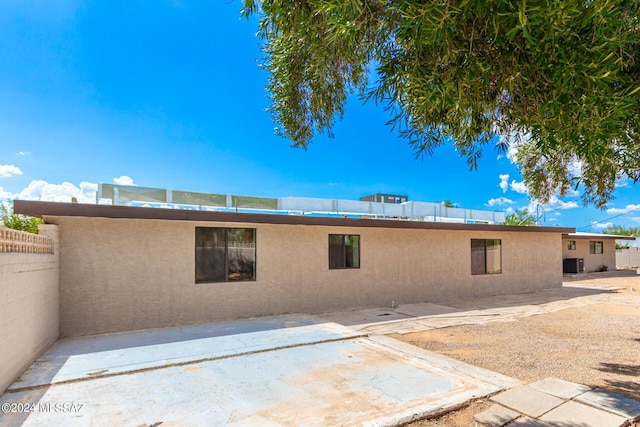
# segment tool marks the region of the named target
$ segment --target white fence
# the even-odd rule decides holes
[[[638,247],[632,247],[625,249],[616,249],[616,267],[620,268],[629,267],[640,267],[640,252]]]

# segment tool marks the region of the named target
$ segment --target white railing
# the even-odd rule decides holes
[[[0,253],[24,253],[47,254],[53,254],[53,247],[52,240],[48,237],[2,227],[0,227]]]

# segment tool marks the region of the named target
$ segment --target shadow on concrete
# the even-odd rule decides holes
[[[616,393],[618,393],[632,399],[640,400],[640,383],[637,378],[640,378],[640,365],[612,363],[601,363],[597,369],[603,372],[629,377],[629,379],[609,379],[605,380],[608,386],[607,388]]]
[[[426,302],[411,304],[402,304],[393,308],[384,308],[325,313],[318,316],[328,321],[351,327],[358,331],[385,335],[393,333],[405,334],[422,330],[469,324],[476,324],[503,319],[512,319],[547,313],[552,308],[544,307],[545,304],[558,303],[552,310],[580,307],[594,302],[579,299],[617,292],[611,288],[576,284],[542,291],[445,301],[436,303]]]
[[[576,423],[575,421],[563,422],[554,421],[553,427],[593,427],[593,424],[581,423]],[[534,427],[537,426],[551,426],[548,424],[532,424],[530,425]],[[523,426],[529,425],[527,424],[523,424]]]
[[[618,270],[602,272],[581,273],[574,275],[567,275],[563,277],[563,282],[576,282],[593,280],[600,279],[622,277],[638,277],[640,270],[632,269],[624,269],[622,270]]]
[[[22,425],[27,419],[32,412],[43,412],[52,408],[47,403],[41,400],[49,388],[49,385],[35,390],[13,393],[6,393],[0,397],[0,404],[3,408],[0,414],[0,427],[17,427]],[[10,406],[6,407],[7,403]]]
[[[442,304],[448,306],[461,309],[484,309],[514,307],[529,305],[539,305],[585,297],[615,292],[615,290],[605,288],[591,287],[570,284],[565,285],[561,288],[527,293],[494,296],[443,302]]]
[[[318,320],[310,316],[300,315],[291,315],[192,325],[177,327],[150,329],[82,337],[64,338],[57,341],[40,357],[5,391],[9,394],[36,389],[52,384],[75,380],[85,380],[121,373],[127,369],[134,370],[143,370],[163,364],[167,365],[181,363],[182,359],[198,357],[205,358],[251,351],[275,344],[264,339],[261,333],[288,328],[299,328],[319,324]],[[212,345],[218,353],[207,352]]]
[[[62,338],[53,346],[60,347],[53,353],[61,355],[74,355],[79,353],[87,353],[176,342],[187,341],[205,338],[218,337],[304,326],[318,324],[318,320],[310,316],[291,316],[265,317],[221,322],[209,323],[121,332],[82,337]],[[73,342],[72,347],[64,344],[68,342]]]

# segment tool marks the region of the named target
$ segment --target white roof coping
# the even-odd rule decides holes
[[[597,233],[576,232],[574,233],[570,233],[566,234],[567,237],[582,238],[602,238],[606,239],[627,240],[636,240],[636,237],[632,236],[617,235]]]

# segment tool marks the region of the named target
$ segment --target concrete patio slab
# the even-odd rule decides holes
[[[491,400],[516,411],[520,412],[533,418],[537,418],[564,403],[564,400],[558,398],[547,394],[526,386],[516,387],[492,397]]]
[[[501,427],[521,416],[521,414],[497,404],[495,404],[486,410],[474,416],[474,419],[479,423],[487,427]]]
[[[569,401],[551,411],[540,418],[541,420],[557,426],[603,427],[620,427],[626,424],[626,418],[573,401]]]
[[[508,426],[510,427],[558,427],[538,420],[534,419],[525,416],[520,418],[513,423]],[[563,427],[570,427],[570,425],[563,425]]]
[[[169,329],[163,343],[162,330],[154,331],[148,345],[140,345],[128,335],[104,336],[105,344],[99,338],[67,340],[33,366],[21,387],[15,386],[0,398],[0,404],[30,403],[35,410],[0,414],[0,426],[26,426],[159,425],[165,426],[184,425],[202,426],[219,425],[243,426],[318,425],[394,425],[457,407],[471,399],[488,395],[518,384],[516,380],[459,362],[386,337],[362,337],[336,324],[307,324],[295,327],[296,319],[290,319],[290,324],[267,331],[241,324],[224,329],[209,329],[218,337],[207,337],[194,332],[184,335]],[[58,360],[58,371],[52,372],[46,360]],[[242,352],[228,342],[230,338],[246,346]],[[112,374],[86,375],[98,367]],[[69,368],[59,364],[64,354],[68,354]],[[34,379],[29,388],[23,386],[29,378]],[[82,343],[87,344],[86,353],[81,353]],[[217,355],[212,359],[202,359],[203,355]],[[133,343],[133,347],[123,347],[124,342]],[[49,377],[50,382],[43,384],[41,379]],[[312,319],[297,319],[304,324]],[[244,331],[226,335],[230,331]]]
[[[570,399],[587,392],[591,390],[591,388],[587,386],[554,378],[547,378],[530,384],[527,386],[550,395],[565,399]]]
[[[629,420],[634,420],[640,416],[640,402],[630,399],[609,391],[600,389],[594,389],[575,398],[575,400],[600,409],[622,416]]]
[[[247,322],[236,322],[243,327],[229,328],[225,325],[218,325],[217,329],[207,329],[213,336],[198,338],[199,334],[195,334],[192,328],[167,328],[164,343],[156,336],[162,334],[164,330],[151,330],[144,340],[133,342],[134,337],[142,338],[139,332],[106,335],[104,343],[100,344],[83,338],[58,341],[23,374],[16,382],[9,386],[8,391],[18,391],[22,389],[77,380],[137,371],[176,364],[219,358],[267,350],[357,337],[362,335],[346,327],[334,324],[310,325],[280,328],[276,335],[271,329],[254,332]],[[144,345],[146,341],[158,343]],[[92,345],[87,353],[87,343]],[[267,322],[272,328],[276,325]],[[289,325],[298,323],[289,321]],[[99,351],[100,347],[108,350]]]

